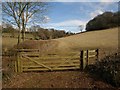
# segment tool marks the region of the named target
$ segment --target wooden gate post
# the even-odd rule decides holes
[[[96,56],[96,58],[97,56],[96,61],[99,61],[99,49],[96,49],[97,54]]]
[[[89,63],[89,50],[87,50],[86,53],[86,65],[90,64]]]
[[[17,61],[17,57],[15,55],[16,60],[15,61],[15,72],[18,72],[18,66]],[[17,55],[17,54],[16,53],[16,55]]]
[[[19,71],[18,67],[19,69],[19,61],[18,63],[19,59],[18,51],[17,51],[15,63],[15,72],[18,72]]]
[[[24,71],[22,69],[22,61],[21,57],[22,57],[21,53],[19,53],[19,62],[20,72]]]
[[[22,68],[21,65],[20,56],[20,52],[18,50],[17,54],[17,58],[15,62],[15,72],[22,72],[21,69]]]
[[[84,50],[80,51],[80,70],[83,70],[83,51]]]
[[[85,56],[85,52],[86,51],[82,50],[80,56],[80,69],[83,70],[86,66]]]
[[[19,57],[19,53],[18,51],[17,58],[17,65],[18,63],[17,67],[18,71],[16,72],[20,72],[20,62]]]

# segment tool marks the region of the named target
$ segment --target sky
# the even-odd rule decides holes
[[[49,28],[54,28],[68,31],[75,32],[75,33],[80,32],[80,25],[84,26],[83,31],[85,31],[85,27],[87,22],[95,17],[100,14],[102,14],[107,11],[114,12],[118,11],[118,6],[117,2],[54,2],[50,3],[52,5],[52,7],[47,16],[46,17],[46,18],[48,21],[49,22],[42,25],[41,26]]]
[[[80,27],[82,24],[83,28],[83,31],[85,31],[85,27],[88,21],[92,19],[96,16],[100,14],[102,14],[107,11],[115,12],[118,11],[118,5],[117,1],[120,1],[118,0],[69,0],[69,3],[68,0],[45,0],[49,3],[50,7],[47,14],[44,17],[46,21],[46,23],[42,23],[42,24],[36,23],[38,26],[38,24],[42,27],[47,28],[54,28],[58,30],[63,30],[72,32],[76,33],[80,32]],[[2,0],[4,1],[6,0]],[[35,1],[37,0],[33,0]]]

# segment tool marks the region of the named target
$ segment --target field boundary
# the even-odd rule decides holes
[[[100,50],[96,49],[88,50],[84,50],[80,51],[80,55],[76,55],[71,57],[66,57],[54,56],[54,54],[49,56],[40,56],[40,50],[36,49],[19,49],[17,54],[17,58],[15,62],[15,72],[19,72],[32,71],[49,71],[64,70],[68,70],[79,69],[83,70],[88,65],[94,64],[98,61],[98,57],[99,53],[97,52]]]
[[[72,60],[71,57],[58,57],[54,56],[54,53],[51,57],[51,55],[46,57],[44,56],[40,56],[39,52],[40,52],[39,50],[35,49],[31,50],[33,49],[19,49],[18,53],[17,54],[17,58],[15,62],[15,72],[19,72],[32,71],[49,71],[64,70],[79,69],[80,69],[80,59],[79,54],[77,57],[77,55],[72,57]]]
[[[95,64],[98,60],[99,62],[99,49],[93,49],[89,50],[81,50],[80,53],[80,62],[81,62],[80,66],[81,70],[85,69],[86,67],[86,66]]]

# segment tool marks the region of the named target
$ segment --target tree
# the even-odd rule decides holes
[[[7,22],[11,23],[16,26],[17,26],[19,30],[18,40],[18,44],[20,43],[21,37],[21,32],[22,34],[22,38],[24,42],[25,36],[25,30],[27,25],[32,23],[33,22],[39,22],[41,17],[45,14],[42,13],[45,12],[47,9],[47,3],[43,2],[3,2],[2,6],[3,16],[3,20]],[[39,13],[39,17],[38,15]]]
[[[86,25],[86,30],[88,31],[99,30],[111,28],[120,26],[120,12],[114,12],[116,13],[110,12],[104,12],[103,14],[99,15],[93,19],[89,21]]]

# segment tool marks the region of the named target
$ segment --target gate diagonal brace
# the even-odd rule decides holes
[[[35,63],[40,65],[52,71],[52,68],[49,67],[43,64],[31,59],[32,58],[26,57],[28,56],[23,55],[24,58],[28,59],[33,62],[35,62]]]

